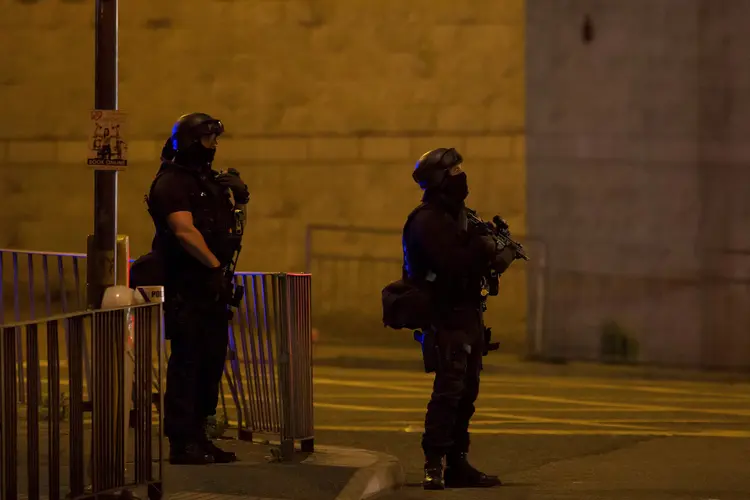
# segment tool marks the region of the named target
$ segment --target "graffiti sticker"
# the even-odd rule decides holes
[[[120,170],[127,166],[127,144],[124,139],[125,119],[125,114],[119,111],[109,110],[92,110],[90,116],[92,128],[88,145],[89,152],[87,161],[88,165],[100,170]]]

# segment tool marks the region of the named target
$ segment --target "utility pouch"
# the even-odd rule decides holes
[[[440,360],[440,355],[437,340],[437,334],[433,331],[425,331],[418,330],[414,331],[414,340],[421,344],[425,373],[432,373],[438,371]]]

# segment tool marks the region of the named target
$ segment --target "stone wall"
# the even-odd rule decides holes
[[[472,191],[469,202],[486,215],[504,213],[519,234],[525,233],[523,0],[426,1],[314,0],[197,1],[193,0],[139,0],[120,3],[120,108],[128,113],[130,170],[120,175],[120,232],[130,235],[134,255],[147,250],[152,230],[142,199],[157,167],[158,154],[174,120],[183,113],[200,110],[222,118],[228,131],[217,156],[218,167],[237,166],[250,186],[253,196],[246,244],[239,268],[253,270],[303,270],[306,266],[306,228],[315,224],[398,229],[421,195],[409,175],[414,162],[425,150],[448,145],[464,153]],[[0,35],[0,98],[5,119],[0,120],[0,242],[1,246],[84,252],[86,235],[92,230],[93,175],[84,164],[88,113],[93,103],[93,8],[90,2],[70,0],[2,1]],[[378,317],[380,287],[398,274],[382,275],[362,257],[399,258],[399,236],[371,238],[350,230],[334,235],[317,231],[314,251],[354,258],[357,271],[338,270],[347,277],[358,272],[373,290],[356,304],[370,323]],[[497,318],[518,344],[524,334],[525,297],[504,298]],[[351,297],[358,285],[353,283],[318,289],[316,309],[338,311],[331,289]],[[357,318],[351,310],[333,329],[343,330]],[[525,277],[522,272],[511,280],[522,294]]]

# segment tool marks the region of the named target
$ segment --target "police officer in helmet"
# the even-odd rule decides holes
[[[231,280],[225,272],[232,258],[232,243],[229,239],[234,223],[234,204],[245,205],[249,198],[247,187],[237,173],[219,174],[211,169],[219,138],[224,130],[222,122],[204,113],[193,113],[182,116],[175,124],[162,152],[162,165],[150,189],[147,202],[156,230],[151,253],[161,272],[159,279],[165,287],[165,324],[167,337],[171,342],[171,354],[168,365],[164,412],[166,433],[170,442],[170,462],[174,464],[193,464],[224,463],[236,460],[236,456],[215,446],[206,435],[205,420],[215,414],[228,345],[228,305],[231,300]]]
[[[484,474],[471,466],[467,460],[470,442],[468,429],[479,390],[479,379],[485,342],[481,308],[482,278],[491,266],[501,273],[514,261],[515,252],[509,248],[498,249],[493,238],[472,231],[467,222],[465,200],[468,194],[467,174],[462,170],[462,157],[454,148],[439,148],[424,154],[417,163],[412,177],[424,191],[423,202],[412,214],[411,221],[404,229],[404,260],[408,278],[429,287],[433,310],[430,331],[434,333],[437,356],[433,392],[427,408],[422,445],[425,456],[424,489],[442,489],[446,487],[489,487],[501,484],[497,477]]]

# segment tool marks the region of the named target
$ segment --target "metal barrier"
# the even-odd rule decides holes
[[[271,434],[279,437],[284,457],[288,457],[295,441],[300,441],[303,449],[311,451],[313,447],[311,309],[311,276],[306,274],[263,273],[237,273],[236,281],[245,287],[246,295],[229,328],[229,350],[221,394],[221,411],[237,426],[239,439],[251,439],[253,435]],[[0,249],[0,275],[5,286],[0,283],[0,297],[10,298],[12,304],[6,316],[0,316],[0,323],[4,323],[4,318],[13,317],[16,321],[36,319],[42,310],[48,316],[59,312],[66,313],[85,308],[86,254],[64,254]],[[16,355],[18,363],[18,391],[20,403],[26,402],[26,370],[23,359],[21,334],[16,339]],[[87,336],[82,352],[84,386],[90,398],[91,365],[89,353],[93,347],[92,338]],[[67,349],[69,333],[67,323],[62,324],[65,340],[61,349]],[[224,397],[224,386],[232,393],[233,404],[228,404]]]
[[[238,435],[239,439],[250,440],[256,434],[273,434],[279,436],[282,456],[288,459],[293,452],[295,441],[300,441],[303,451],[313,451],[314,441],[312,372],[311,307],[311,276],[307,274],[261,273],[238,273],[235,281],[245,287],[245,297],[230,326],[230,353],[226,381],[236,403]]]
[[[586,241],[590,257],[582,258],[563,245],[551,248],[546,261],[530,262],[542,277],[537,298],[544,312],[535,323],[534,336],[535,353],[539,359],[553,361],[568,360],[649,365],[676,368],[720,370],[742,372],[750,371],[750,337],[746,334],[750,320],[750,280],[747,263],[735,258],[717,259],[725,267],[703,270],[701,262],[694,260],[692,252],[684,249],[682,255],[671,247]]]
[[[45,317],[85,310],[85,274],[82,278],[81,269],[86,267],[80,263],[86,258],[86,254],[39,252],[33,251],[0,249],[0,313],[0,324],[5,324],[8,320],[15,322],[34,320],[41,316]],[[22,389],[25,378],[24,366],[20,363],[18,380],[21,402],[25,402],[25,393]],[[84,377],[88,383],[90,370],[88,351],[84,351]],[[20,334],[16,340],[16,353],[19,364],[22,359],[22,342]],[[69,333],[65,330],[66,340]]]
[[[36,319],[39,315],[50,316],[85,309],[85,254],[41,252],[33,251],[0,249],[0,300],[4,306],[0,310],[0,324],[12,318],[13,322],[18,322]]]
[[[149,499],[161,498],[163,432],[160,418],[154,433],[152,415],[152,386],[162,398],[164,375],[164,342],[161,304],[149,304],[130,308],[83,312],[0,326],[0,408],[2,412],[0,431],[0,490],[2,499],[88,499],[100,494],[138,487],[146,488]],[[83,361],[87,335],[92,339],[92,384],[86,388]],[[132,368],[135,373],[132,413],[125,395],[129,393],[124,374]],[[69,392],[69,423],[64,426],[65,415],[60,412],[65,407],[62,389],[66,384]],[[126,351],[130,341],[135,345],[134,365],[128,366]],[[21,364],[16,358],[16,344],[18,337],[24,340]],[[128,436],[129,418],[134,430],[131,442]],[[67,361],[60,356],[61,347],[68,349]],[[19,385],[20,375],[25,367],[27,379]],[[25,394],[25,412],[19,403],[21,393]],[[69,468],[67,478],[62,473],[62,467]],[[67,333],[63,346],[60,331]],[[85,418],[86,411],[92,412],[90,420]],[[132,468],[125,467],[132,460]],[[87,401],[85,388],[90,396]]]

